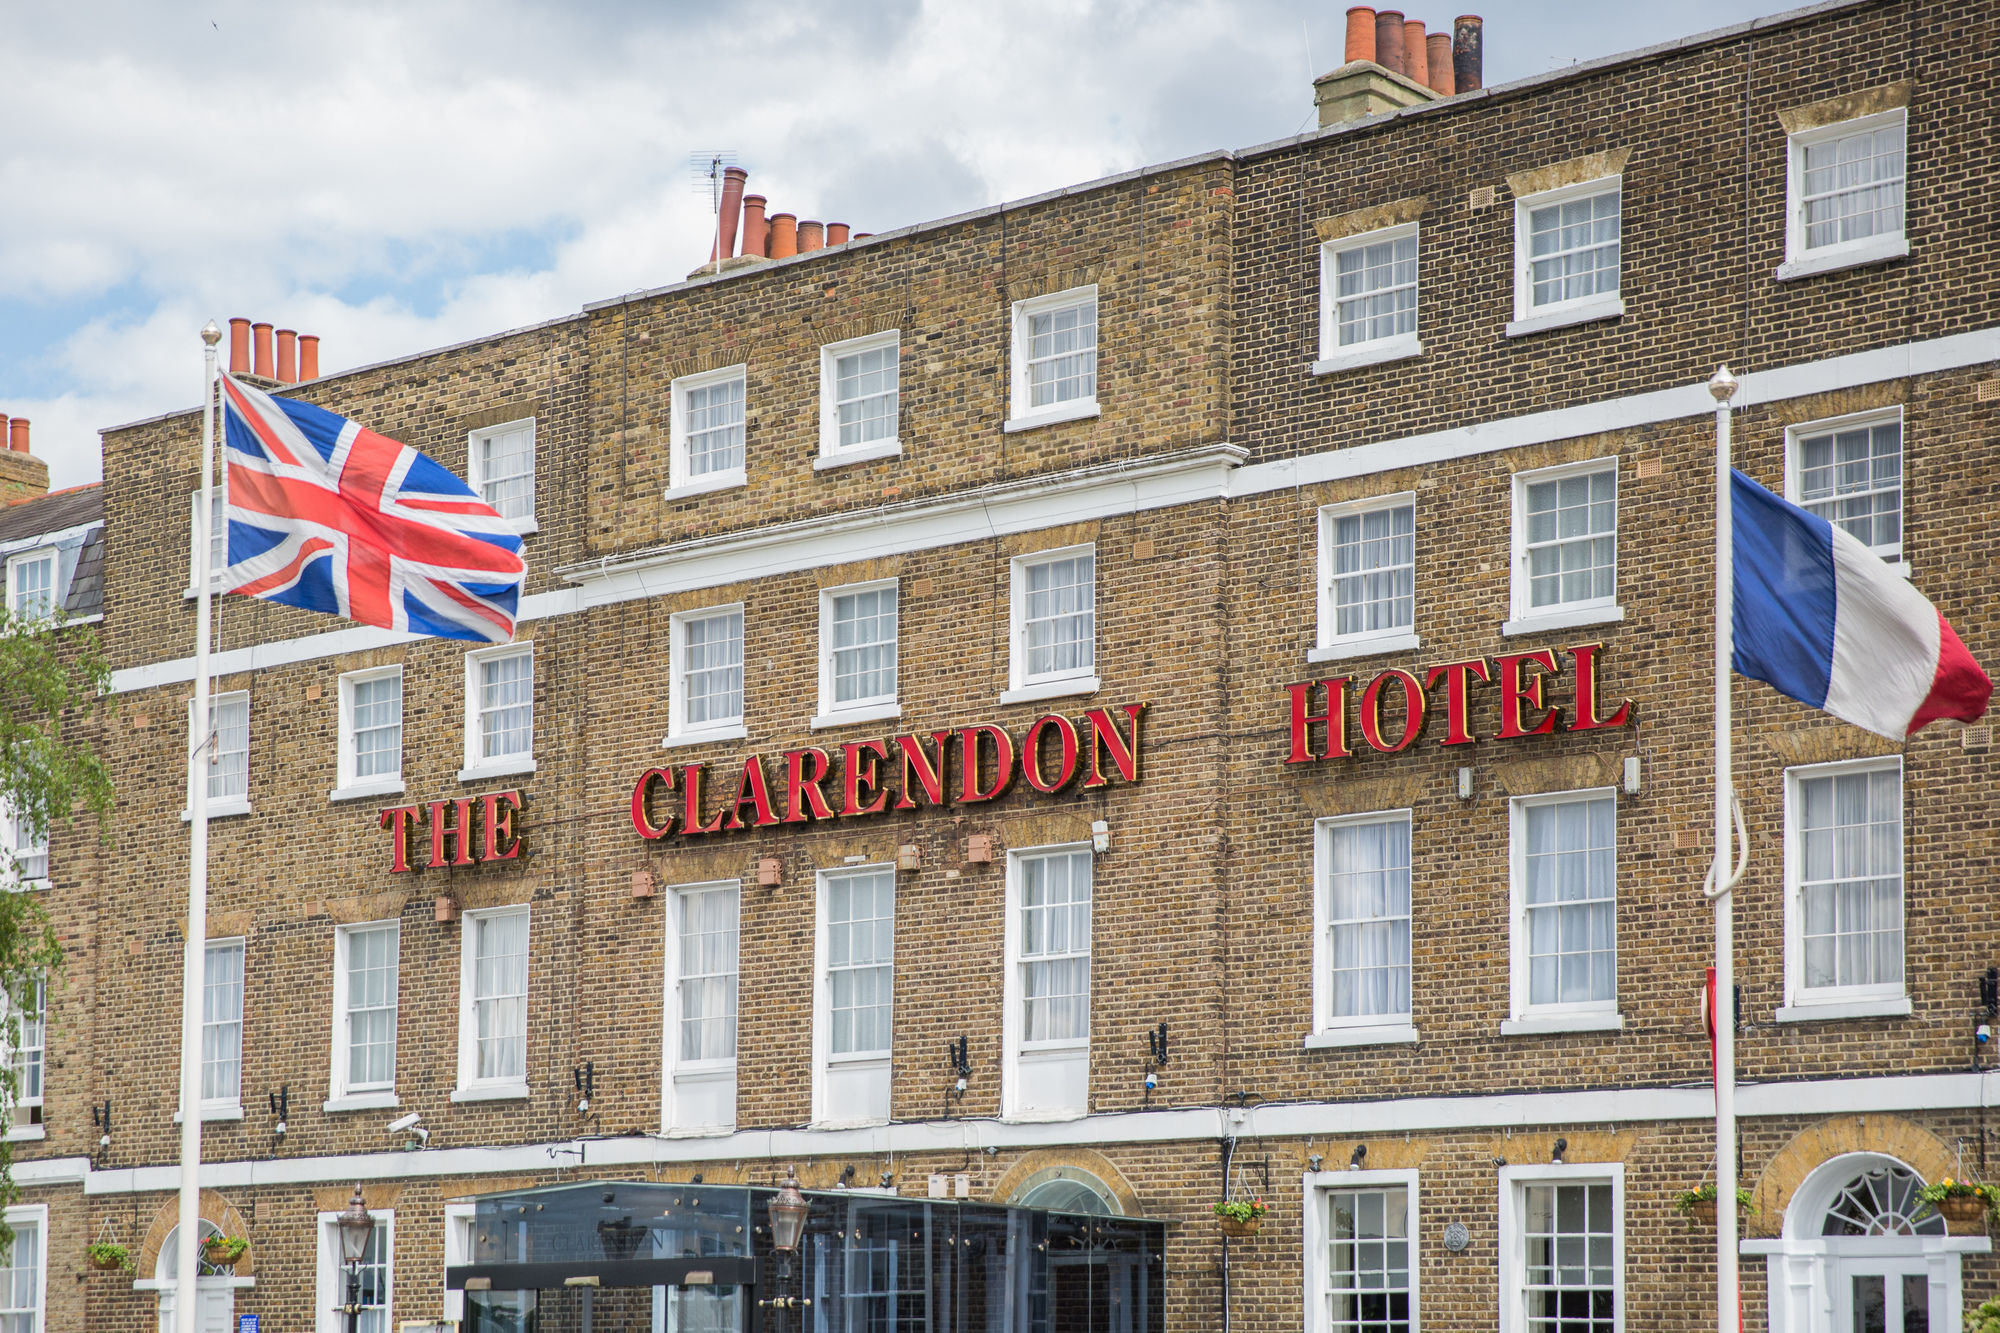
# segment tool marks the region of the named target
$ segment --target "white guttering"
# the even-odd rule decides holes
[[[334,1181],[457,1177],[542,1171],[581,1164],[616,1167],[667,1166],[720,1160],[899,1154],[1211,1140],[1222,1134],[1223,1109],[1205,1107],[1097,1114],[1060,1122],[1014,1122],[992,1119],[909,1122],[845,1130],[778,1129],[691,1136],[637,1136],[511,1145],[204,1163],[204,1186],[237,1189]],[[1712,1090],[1699,1086],[1253,1105],[1231,1132],[1252,1138],[1332,1137],[1708,1120],[1714,1110]],[[2000,1102],[2000,1071],[1779,1082],[1739,1086],[1739,1116],[1798,1117],[1968,1109]],[[88,1195],[172,1190],[178,1169],[168,1165],[79,1171],[84,1159],[16,1163],[15,1178],[24,1186],[83,1183]]]
[[[566,567],[558,572],[579,586],[522,598],[520,620],[555,617],[600,605],[886,555],[960,544],[972,539],[1176,505],[1251,496],[1711,414],[1714,406],[1702,381],[1688,385],[1428,433],[1236,467],[1244,451],[1225,443],[1043,476],[706,538]],[[1744,375],[1736,402],[1739,409],[1864,385],[2000,362],[2000,327],[1945,337],[1849,354]],[[226,674],[343,655],[416,639],[414,635],[357,627],[214,654],[216,672]],[[112,691],[120,693],[191,681],[192,661],[183,658],[113,672]]]

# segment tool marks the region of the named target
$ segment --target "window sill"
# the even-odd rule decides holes
[[[832,470],[851,465],[901,456],[903,450],[899,438],[885,441],[879,441],[846,449],[825,451],[811,464],[815,472]]]
[[[747,739],[747,728],[740,723],[732,726],[686,732],[664,738],[661,744],[663,748],[674,748],[726,741]]]
[[[1310,370],[1313,375],[1320,376],[1419,357],[1423,354],[1419,338],[1411,337],[1384,339],[1376,343],[1360,345],[1350,350],[1337,351],[1311,363]]]
[[[1775,270],[1774,278],[1781,282],[1902,259],[1910,254],[1907,234],[1899,234],[1894,236],[1872,237],[1866,240],[1821,248],[1786,261]]]
[[[46,1140],[47,1134],[47,1127],[41,1124],[10,1126],[4,1136],[7,1142],[25,1142]]]
[[[394,1109],[399,1108],[399,1097],[393,1090],[345,1094],[330,1099],[322,1103],[322,1111],[329,1114],[355,1111]]]
[[[517,534],[523,537],[533,535],[539,531],[538,521],[532,516],[510,520],[506,520]]]
[[[1010,1111],[999,1117],[1001,1124],[1041,1124],[1070,1122],[1085,1119],[1089,1114],[1086,1109],[1073,1107],[1028,1111]]]
[[[1311,649],[1307,652],[1307,661],[1314,663],[1349,659],[1393,652],[1412,651],[1421,647],[1422,639],[1414,633],[1408,632],[1363,639],[1344,640]]]
[[[390,781],[378,781],[334,788],[329,794],[329,801],[336,803],[404,793],[405,783],[398,778]]]
[[[891,1120],[884,1118],[868,1118],[866,1119],[834,1120],[815,1121],[808,1124],[807,1129],[814,1132],[832,1132],[881,1127],[891,1124]]]
[[[684,482],[669,486],[663,493],[663,500],[670,502],[747,486],[747,476],[741,470],[705,476],[698,480]]]
[[[689,1139],[725,1137],[735,1133],[735,1124],[720,1125],[688,1126],[675,1126],[666,1128],[661,1131],[659,1137],[671,1139]]]
[[[1413,1024],[1405,1022],[1333,1028],[1309,1034],[1303,1039],[1303,1050],[1329,1049],[1373,1045],[1413,1044],[1419,1041],[1419,1033]]]
[[[1004,705],[1098,693],[1101,686],[1100,679],[1094,675],[1079,677],[1033,683],[1003,691],[998,697],[998,702]]]
[[[1780,1007],[1774,1013],[1774,1020],[1781,1023],[1813,1022],[1871,1018],[1902,1018],[1912,1015],[1913,1006],[1909,996],[1799,1003]]]
[[[462,783],[470,783],[498,777],[535,774],[537,767],[536,761],[531,758],[499,761],[490,761],[468,766],[458,771],[458,780]]]
[[[1512,637],[1546,631],[1622,622],[1625,617],[1623,607],[1614,605],[1544,612],[1506,621],[1501,628],[1502,637]]]
[[[1569,307],[1526,316],[1506,323],[1505,332],[1508,337],[1521,337],[1549,330],[1622,317],[1625,313],[1625,305],[1621,296],[1605,299],[1590,299]]]
[[[871,722],[900,719],[902,711],[899,703],[888,703],[855,708],[832,713],[816,715],[810,721],[810,728],[815,731]]]
[[[1581,1013],[1562,1015],[1534,1016],[1505,1020],[1500,1024],[1500,1035],[1505,1036],[1527,1036],[1579,1032],[1616,1032],[1624,1030],[1624,1019],[1621,1013]]]
[[[1003,433],[1014,433],[1066,422],[1097,418],[1101,412],[1094,398],[1090,400],[1079,400],[1009,418],[1002,425]]]
[[[244,1110],[240,1104],[234,1105],[213,1105],[200,1107],[199,1118],[202,1123],[219,1122],[241,1122],[244,1118]],[[175,1124],[181,1123],[183,1118],[178,1108],[173,1114],[172,1119]]]
[[[233,798],[228,800],[217,800],[209,802],[206,813],[209,820],[249,815],[253,812],[253,806],[246,800]],[[179,816],[183,822],[192,822],[192,810],[184,809]]]
[[[224,1288],[234,1290],[249,1290],[255,1287],[255,1278],[251,1276],[233,1276],[229,1277],[200,1277],[197,1284],[207,1284],[212,1288]],[[139,1292],[173,1292],[176,1288],[176,1279],[134,1279],[132,1289]]]
[[[530,1095],[527,1083],[523,1081],[454,1088],[449,1099],[455,1103],[496,1101],[525,1099]]]

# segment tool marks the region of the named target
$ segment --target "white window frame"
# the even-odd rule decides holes
[[[1907,108],[1898,107],[1880,113],[1854,118],[1787,136],[1785,237],[1786,257],[1773,276],[1784,281],[1901,258],[1910,254],[1909,225],[1911,162]],[[1876,131],[1899,123],[1904,130],[1903,230],[1807,249],[1801,195],[1803,182],[1805,149],[1828,141]]]
[[[1540,608],[1532,606],[1529,566],[1527,498],[1529,486],[1609,470],[1613,477],[1614,526],[1611,535],[1616,543],[1621,535],[1618,508],[1622,487],[1619,460],[1615,455],[1517,473],[1512,479],[1510,618],[1502,625],[1502,636],[1514,636],[1548,630],[1622,622],[1626,616],[1618,595],[1618,568],[1623,549],[1614,554],[1612,596],[1587,598]]]
[[[1422,241],[1418,223],[1412,222],[1325,242],[1320,248],[1319,354],[1312,366],[1313,374],[1326,374],[1421,356],[1422,284]],[[1416,291],[1417,295],[1416,326],[1408,333],[1368,339],[1343,345],[1339,341],[1338,302],[1338,260],[1341,255],[1378,245],[1395,243],[1405,239],[1415,240],[1418,246]]]
[[[1908,988],[1910,963],[1909,944],[1908,791],[1902,756],[1893,754],[1828,763],[1788,767],[1784,773],[1784,845],[1783,849],[1785,954],[1784,961],[1785,1001],[1774,1016],[1777,1021],[1821,1021],[1847,1018],[1904,1017],[1914,1012]],[[1900,983],[1807,989],[1804,984],[1804,915],[1801,886],[1803,846],[1801,783],[1809,779],[1881,771],[1895,771],[1901,800],[1901,896],[1905,976]]]
[[[45,872],[39,876],[18,877],[18,860],[22,849],[18,840],[22,822],[14,813],[9,803],[0,800],[0,835],[5,841],[6,862],[0,865],[0,876],[4,876],[4,884],[7,889],[34,891],[47,889],[51,886],[53,865],[48,831],[43,829],[41,846]]]
[[[537,418],[530,416],[468,431],[468,456],[467,481],[472,490],[484,500],[484,486],[487,481],[484,472],[482,444],[494,437],[525,429],[528,436],[529,513],[509,520],[516,532],[524,536],[538,532],[536,500],[536,486],[538,481],[537,434]]]
[[[1335,1333],[1325,1317],[1329,1291],[1327,1250],[1331,1240],[1326,1217],[1326,1195],[1347,1190],[1381,1190],[1402,1188],[1406,1190],[1409,1279],[1409,1327],[1413,1333],[1421,1328],[1420,1301],[1419,1171],[1414,1169],[1343,1170],[1310,1171],[1303,1174],[1303,1251],[1306,1280],[1305,1329],[1310,1333]]]
[[[444,1235],[442,1268],[446,1270],[454,1266],[466,1266],[472,1262],[473,1236],[476,1225],[476,1204],[447,1202],[443,1206]],[[443,1287],[443,1318],[446,1323],[464,1322],[465,1295],[463,1291]],[[441,1271],[440,1282],[442,1287],[444,1275]]]
[[[1096,867],[1089,843],[1008,848],[1006,865],[1003,1006],[1003,1117],[1013,1121],[1044,1121],[1078,1119],[1088,1114],[1091,1042],[1089,1032],[1096,1019],[1094,1000],[1096,973],[1095,927],[1097,914]],[[1091,993],[1086,997],[1087,1023],[1084,1038],[1041,1042],[1031,1051],[1023,1038],[1022,937],[1023,864],[1026,860],[1081,853],[1090,867],[1092,936],[1088,953],[1091,964]],[[1074,1063],[1081,1058],[1082,1104],[1034,1106],[1026,1092],[1027,1067],[1039,1062],[1071,1065],[1066,1077],[1075,1078]]]
[[[253,809],[248,792],[248,782],[251,774],[247,730],[249,719],[250,697],[249,690],[214,693],[210,700],[212,729],[217,711],[226,703],[242,702],[245,710],[246,731],[245,760],[246,789],[241,797],[221,797],[211,794],[207,797],[207,813],[211,819],[251,814]],[[189,751],[193,751],[195,740],[192,735],[194,705],[190,698],[187,707],[189,734]],[[193,774],[198,769],[198,765],[191,765],[187,800],[191,803]],[[183,819],[191,818],[191,804],[183,809]]]
[[[1501,1024],[1501,1035],[1531,1035],[1554,1032],[1621,1031],[1625,1022],[1619,1007],[1619,943],[1618,916],[1622,901],[1617,864],[1622,851],[1619,839],[1615,788],[1603,787],[1542,793],[1509,799],[1509,871],[1510,1017]],[[1614,985],[1611,999],[1549,1004],[1531,1004],[1530,945],[1528,930],[1526,811],[1532,807],[1572,803],[1608,798],[1613,804],[1613,913]]]
[[[535,705],[538,688],[533,641],[519,642],[466,652],[464,666],[464,741],[463,766],[458,775],[460,782],[472,782],[494,777],[533,774],[537,768],[534,746]],[[530,748],[526,755],[483,756],[482,668],[485,663],[511,657],[525,657],[529,663]]]
[[[900,693],[902,670],[900,646],[903,618],[898,578],[889,578],[821,589],[819,606],[819,630],[818,713],[811,720],[811,728],[818,729],[871,721],[901,718]],[[843,702],[835,701],[833,628],[835,598],[882,589],[897,589],[897,689],[892,693]]]
[[[747,485],[748,433],[750,410],[747,388],[747,363],[739,364],[677,378],[671,382],[669,474],[669,485],[664,497],[670,501]],[[724,383],[732,380],[742,380],[744,408],[744,463],[737,468],[711,472],[695,476],[689,470],[688,392]]]
[[[346,1299],[346,1267],[342,1259],[338,1212],[318,1212],[315,1219],[316,1287],[318,1296],[314,1327],[317,1333],[345,1333],[345,1316],[339,1311]],[[385,1333],[394,1329],[394,1209],[371,1209],[369,1215],[383,1231],[385,1301],[381,1326]]]
[[[738,921],[737,967],[739,1013],[737,1035],[741,1037],[740,1014],[742,949],[742,882],[736,878],[676,885],[665,889],[667,928],[664,977],[661,1132],[677,1136],[723,1134],[735,1131],[735,1085],[738,1057],[692,1061],[681,1058],[681,1019],[682,945],[686,930],[687,895],[729,891],[737,895]],[[682,1079],[695,1083],[729,1084],[732,1112],[726,1121],[688,1120],[679,1087]]]
[[[393,1014],[397,1044],[400,1048],[400,918],[336,926],[335,937],[331,1040],[330,1096],[321,1109],[328,1112],[398,1107],[393,1057],[390,1078],[386,1084],[355,1085],[348,1082],[349,1050],[348,1008],[350,996],[351,943],[355,933],[385,931],[395,934],[398,980],[397,1000]]]
[[[1416,493],[1406,491],[1324,506],[1319,510],[1317,558],[1317,632],[1316,645],[1307,653],[1308,661],[1319,662],[1418,649],[1423,643],[1415,628],[1415,565]],[[1338,615],[1331,585],[1334,577],[1335,522],[1342,518],[1407,507],[1412,511],[1412,618],[1410,626],[1342,634],[1337,632]]]
[[[201,1097],[197,1104],[202,1120],[242,1120],[241,1092],[244,1073],[248,1003],[247,938],[239,936],[207,939],[204,946],[204,969],[203,988],[205,996],[207,985],[206,961],[209,955],[220,949],[234,948],[239,952],[242,962],[239,972],[239,1016],[237,1020],[237,1047],[236,1052],[237,1086],[233,1096],[212,1098]],[[205,1035],[208,1025],[205,1003],[203,1018],[199,1026],[205,1051]],[[200,1063],[204,1071],[207,1064],[205,1057]]]
[[[399,664],[343,673],[338,680],[337,782],[329,796],[331,802],[402,793],[405,789],[401,764],[408,752],[407,688],[399,696],[399,721],[402,728],[398,770],[394,775],[374,775],[366,779],[357,779],[355,773],[357,762],[354,741],[354,688],[356,684],[394,677],[402,679],[405,669]]]
[[[38,1005],[35,1018],[36,1040],[32,1043],[7,1041],[4,1031],[0,1031],[0,1056],[12,1064],[24,1050],[35,1050],[39,1055],[42,1092],[31,1095],[18,1095],[7,1109],[7,1128],[5,1137],[8,1142],[43,1140],[47,1134],[43,1115],[50,1067],[48,1056],[48,989],[46,976],[38,976],[36,982],[38,993]],[[24,1015],[14,1016],[12,1004],[0,993],[0,1021],[15,1018],[24,1030],[31,1021]],[[25,1119],[19,1114],[24,1110],[33,1111],[33,1115]]]
[[[1414,949],[1415,849],[1412,810],[1403,808],[1318,819],[1313,828],[1313,919],[1312,976],[1313,1030],[1304,1043],[1307,1049],[1360,1045],[1416,1043],[1420,1037],[1411,1012],[1383,1015],[1336,1016],[1333,1012],[1332,958],[1327,954],[1331,925],[1328,879],[1331,872],[1330,834],[1337,827],[1400,822],[1410,831],[1412,852],[1411,952],[1412,1006],[1415,988]]]
[[[887,1052],[842,1056],[832,1055],[832,1003],[830,954],[829,887],[835,878],[887,871],[892,885],[892,911],[900,915],[902,897],[893,863],[871,865],[861,864],[817,871],[815,889],[815,942],[814,963],[812,1127],[830,1129],[885,1124],[893,1117],[893,1058],[895,1035],[895,973],[894,916],[890,962],[890,1048]],[[879,1073],[891,1113],[882,1117],[835,1116],[829,1084],[831,1066],[838,1062],[861,1066],[880,1065]]]
[[[1899,486],[1899,537],[1894,545],[1874,544],[1869,546],[1890,568],[1906,577],[1911,574],[1903,543],[1907,533],[1907,483],[1908,435],[1903,406],[1899,404],[1891,407],[1789,425],[1786,429],[1785,474],[1785,499],[1802,507],[1803,441],[1808,438],[1850,430],[1869,429],[1893,423],[1897,426],[1900,444]]]
[[[1090,284],[1012,303],[1010,318],[1010,376],[1009,417],[1002,429],[1008,433],[1062,422],[1093,418],[1100,414],[1099,395],[1103,365],[1102,308],[1097,284]],[[1094,304],[1093,391],[1089,397],[1073,399],[1039,409],[1032,408],[1028,374],[1031,316],[1085,302]]]
[[[1623,294],[1624,226],[1627,219],[1622,189],[1622,175],[1614,174],[1516,198],[1515,205],[1514,286],[1514,317],[1504,328],[1508,337],[1519,337],[1551,329],[1618,317],[1625,313]],[[1618,293],[1603,293],[1535,306],[1533,300],[1530,216],[1536,210],[1614,192],[1620,195],[1619,240],[1620,257]]]
[[[533,929],[531,908],[525,904],[463,912],[461,919],[461,955],[459,994],[457,1084],[450,1095],[453,1102],[505,1100],[528,1097],[532,1026],[533,980]],[[523,1047],[522,1074],[517,1077],[478,1077],[477,1022],[474,1002],[476,922],[517,914],[528,921],[528,939],[525,953],[528,973],[523,997]]]
[[[899,328],[824,345],[820,349],[821,376],[819,454],[813,465],[816,472],[876,459],[900,456],[903,451],[900,430],[902,375]],[[894,349],[897,354],[897,376],[895,428],[889,438],[844,448],[840,442],[837,363],[840,358],[882,348]]]
[[[33,1228],[37,1238],[37,1255],[33,1333],[45,1333],[48,1317],[48,1270],[50,1237],[49,1208],[44,1204],[26,1204],[7,1207],[3,1212],[6,1225],[18,1231],[23,1228]],[[7,1255],[10,1265],[12,1256],[10,1250]]]
[[[196,543],[200,528],[199,509],[202,492],[197,489],[189,493],[189,572],[184,598],[193,598],[199,595],[197,572],[199,549]],[[224,563],[218,564],[211,560],[211,588],[220,585],[227,558],[227,500],[226,475],[218,477],[215,487],[219,502],[211,520],[222,523],[223,546],[221,556]]]
[[[686,719],[688,701],[684,681],[687,656],[686,631],[690,623],[735,614],[742,618],[742,641],[745,648],[743,692],[747,693],[748,678],[747,639],[748,619],[744,603],[737,602],[703,607],[674,613],[669,620],[669,683],[668,732],[662,743],[668,747],[746,738],[747,734],[744,713],[744,699],[739,695],[739,710],[733,719],[690,725]]]
[[[1096,693],[1100,687],[1097,656],[1097,560],[1094,542],[1037,551],[1012,558],[1009,565],[1010,579],[1009,688],[999,696],[1002,704]],[[1092,558],[1092,616],[1091,661],[1087,668],[1030,674],[1027,668],[1027,582],[1029,570],[1035,566],[1086,555]]]
[[[6,604],[10,615],[19,623],[45,623],[57,617],[62,612],[61,561],[59,549],[51,545],[32,548],[9,555],[6,564]],[[48,590],[49,608],[43,616],[22,619],[14,610],[17,596],[17,571],[31,565],[45,564],[48,571]]]
[[[1615,1229],[1613,1239],[1614,1333],[1623,1333],[1627,1326],[1626,1265],[1626,1201],[1623,1163],[1552,1163],[1499,1167],[1498,1227],[1500,1272],[1498,1333],[1529,1333],[1525,1310],[1526,1240],[1523,1224],[1523,1188],[1528,1185],[1608,1183],[1611,1187]]]

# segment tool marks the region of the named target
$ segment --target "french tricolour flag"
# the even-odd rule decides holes
[[[1851,534],[1778,497],[1739,471],[1733,471],[1733,662],[1737,673],[1767,682],[1785,694],[1873,732],[1900,740],[1941,717],[1970,722],[1985,714],[1993,685],[1936,607]]]

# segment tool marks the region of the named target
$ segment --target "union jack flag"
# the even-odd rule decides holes
[[[224,451],[227,504],[227,569],[220,572],[223,590],[341,616],[373,626],[451,638],[496,642],[511,641],[524,569],[521,536],[458,477],[420,452],[309,402],[279,399],[224,374]]]

